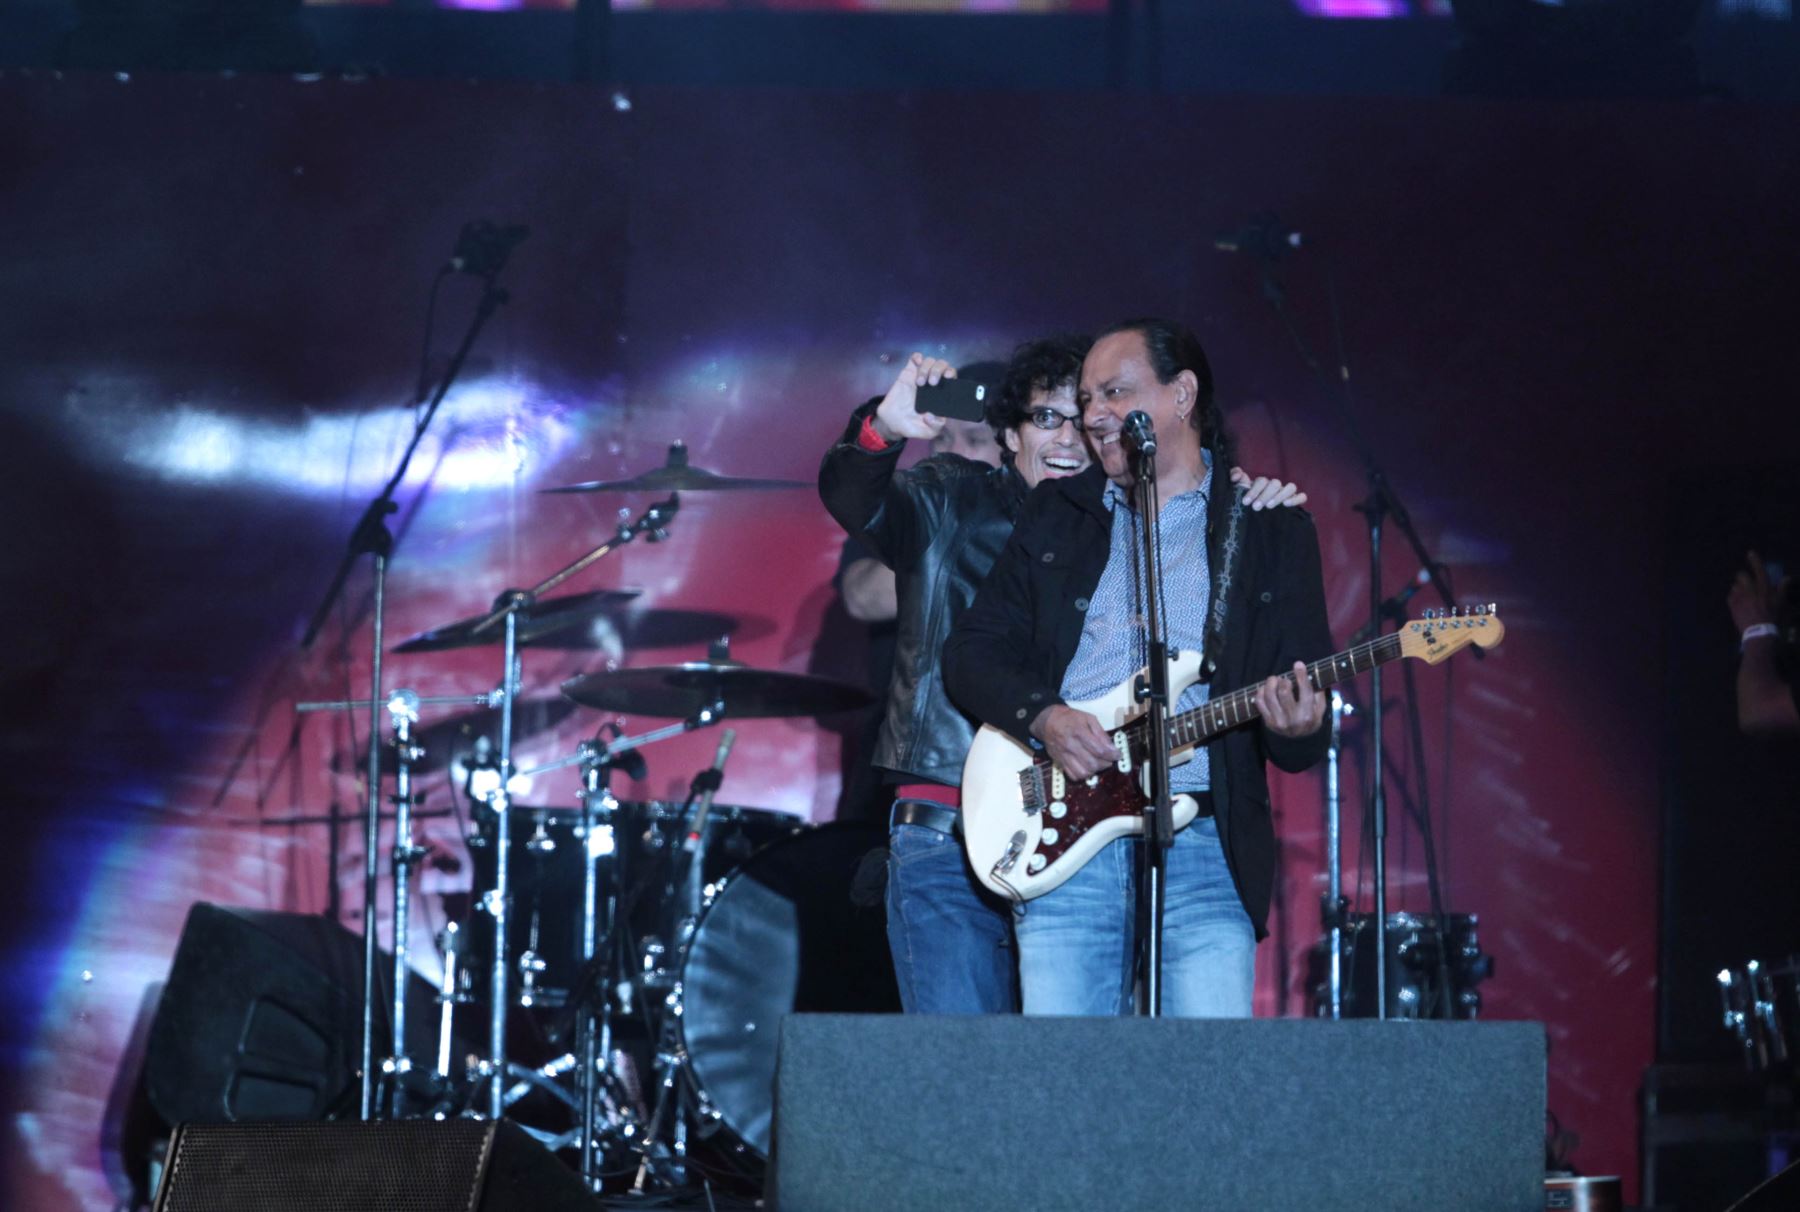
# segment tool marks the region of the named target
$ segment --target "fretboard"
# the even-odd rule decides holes
[[[1254,697],[1259,684],[1245,687],[1211,699],[1203,705],[1172,717],[1169,723],[1171,748],[1180,748],[1207,740],[1219,733],[1257,718],[1260,714]],[[1388,634],[1308,665],[1307,674],[1314,688],[1324,690],[1401,656],[1402,648],[1400,635]],[[1291,671],[1279,676],[1291,686],[1296,675]]]

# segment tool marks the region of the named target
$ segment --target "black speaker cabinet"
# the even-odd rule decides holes
[[[603,1205],[587,1191],[578,1175],[510,1122],[412,1120],[408,1121],[182,1125],[174,1135],[154,1212],[599,1212]]]
[[[771,1191],[782,1212],[943,1208],[1039,1212],[1126,1208],[1305,1209],[1309,1212],[1540,1212],[1544,1206],[1545,1036],[1538,1023],[1269,1020],[1265,1021],[794,1015],[784,1023],[777,1081]]]
[[[197,902],[190,910],[150,1034],[146,1058],[146,1084],[152,1106],[168,1123],[320,1118],[357,1109],[363,951],[361,938],[322,916],[235,909]],[[435,1053],[436,1008],[430,986],[415,976],[410,986],[409,1053],[416,1057]],[[384,954],[381,961],[375,1056],[387,1055],[391,963]]]

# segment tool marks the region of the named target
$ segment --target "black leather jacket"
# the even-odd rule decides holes
[[[957,785],[976,725],[947,699],[942,683],[940,651],[954,623],[968,605],[1009,536],[1025,492],[1023,481],[1010,467],[997,468],[956,455],[935,455],[904,471],[896,471],[904,444],[896,442],[880,453],[866,452],[855,441],[863,423],[880,401],[872,401],[856,411],[841,438],[826,452],[819,473],[820,498],[845,531],[861,537],[896,574],[898,632],[894,671],[873,764],[905,779]]]

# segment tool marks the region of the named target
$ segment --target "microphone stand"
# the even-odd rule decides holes
[[[1335,289],[1331,289],[1333,327],[1338,336],[1340,393],[1331,391],[1329,377],[1300,332],[1286,304],[1286,291],[1275,273],[1276,253],[1259,250],[1263,296],[1281,319],[1304,362],[1336,404],[1362,462],[1369,495],[1353,508],[1367,518],[1370,559],[1370,635],[1380,635],[1384,624],[1381,564],[1381,548],[1384,524],[1391,517],[1409,543],[1430,582],[1448,606],[1456,605],[1447,570],[1432,558],[1357,423],[1347,362],[1344,353]],[[1374,833],[1373,857],[1377,1018],[1387,1018],[1387,887],[1386,864],[1387,818],[1384,778],[1384,714],[1381,666],[1370,671],[1370,746],[1372,777],[1369,810]],[[1478,658],[1486,654],[1474,649]]]
[[[363,1007],[360,1067],[360,1118],[367,1121],[374,1116],[374,1032],[378,955],[376,910],[379,872],[380,767],[383,639],[386,573],[395,542],[385,520],[398,509],[394,496],[425,433],[460,371],[481,330],[509,296],[494,283],[504,263],[503,257],[483,265],[483,292],[469,327],[416,427],[395,471],[358,520],[332,580],[313,615],[300,645],[303,650],[311,649],[354,564],[364,555],[371,556],[373,572],[373,624],[366,780]]]
[[[1174,837],[1169,767],[1169,694],[1167,624],[1162,611],[1159,504],[1154,441],[1136,450],[1134,492],[1144,528],[1144,542],[1141,551],[1147,627],[1147,673],[1135,688],[1138,699],[1148,702],[1146,759],[1150,764],[1150,794],[1144,810],[1144,855],[1141,903],[1150,906],[1142,949],[1145,965],[1146,999],[1143,1011],[1149,1018],[1162,1016],[1162,949],[1168,852]]]

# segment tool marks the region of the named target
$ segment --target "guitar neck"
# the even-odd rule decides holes
[[[1223,731],[1258,718],[1260,713],[1254,698],[1258,685],[1251,685],[1211,699],[1207,703],[1172,717],[1169,722],[1171,748],[1179,748],[1206,741]],[[1307,665],[1308,680],[1315,689],[1324,690],[1404,655],[1399,634],[1388,634]],[[1292,671],[1278,676],[1291,685],[1296,675]]]

